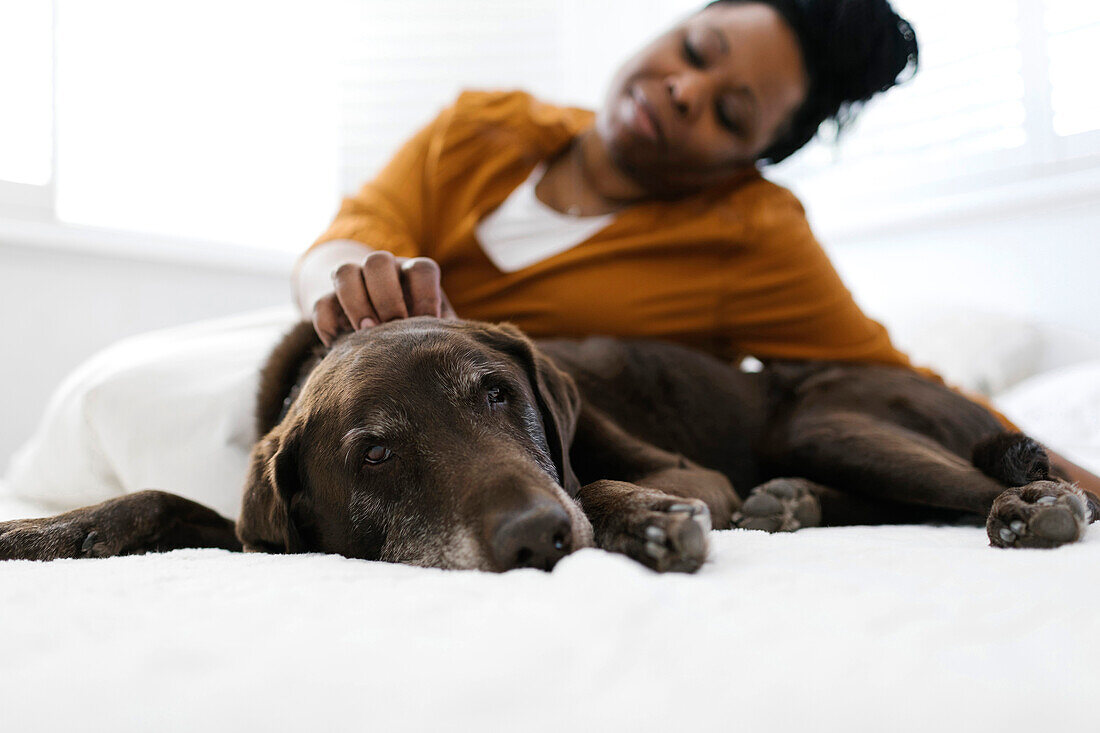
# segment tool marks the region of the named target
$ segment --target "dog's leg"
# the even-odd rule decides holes
[[[217,548],[241,551],[241,545],[235,534],[234,523],[206,507],[178,496],[160,491],[142,491],[51,517],[0,522],[0,559],[52,560],[62,558],[94,558],[159,552],[185,548]]]
[[[629,433],[600,411],[586,404],[580,413],[570,454],[572,464],[582,484],[602,479],[618,480],[661,491],[673,496],[699,500],[707,506],[715,528],[726,529],[729,525],[729,518],[740,505],[740,499],[727,477],[720,472],[705,468],[681,455],[664,450]]]
[[[1048,455],[1039,443],[1020,433],[1002,433],[981,442],[973,449],[973,462],[983,472],[1010,487],[995,500],[987,520],[987,532],[992,545],[1000,547],[1026,547],[1049,548],[1081,539],[1089,522],[1098,519],[1098,507],[1095,498],[1064,479],[1052,468]]]
[[[726,528],[739,500],[728,479],[721,473],[703,468],[679,455],[668,452],[636,438],[620,428],[605,415],[586,405],[580,416],[571,452],[572,465],[584,484],[576,496],[593,526],[596,545],[604,549],[625,554],[655,570],[693,572],[701,566],[707,555],[707,532],[713,527]]]
[[[990,517],[988,527],[992,545],[1003,546],[1055,546],[1079,539],[1087,522],[1088,509],[1080,491],[1070,484],[1054,480],[1040,480],[1012,490],[931,439],[900,426],[857,413],[800,416],[791,423],[785,442],[776,457],[788,472],[869,499],[950,510]],[[1056,510],[1058,517],[1050,516],[1038,523],[1022,516],[1021,504],[1035,504],[1028,508],[1029,516]],[[1008,517],[1004,527],[994,523],[994,517]],[[1041,507],[1055,506],[1040,512]]]
[[[576,496],[592,525],[595,544],[603,550],[624,554],[656,571],[695,572],[706,559],[708,547],[707,534],[711,528],[711,516],[706,504],[699,500],[680,497],[632,483],[610,480],[599,480],[583,486]]]

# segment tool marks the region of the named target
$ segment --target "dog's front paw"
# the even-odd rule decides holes
[[[66,558],[103,557],[113,554],[113,548],[108,547],[95,528],[84,522],[68,518],[52,517],[50,518],[17,520],[0,523],[0,560],[14,560],[19,559],[45,561]]]
[[[1011,488],[1003,492],[995,500],[987,521],[987,534],[993,547],[1040,548],[1052,548],[1079,540],[1085,533],[1089,520],[1089,509],[1085,495],[1073,485],[1052,481],[1035,481],[1024,486]]]
[[[599,481],[582,488],[582,503],[592,522],[597,546],[608,551],[624,554],[658,572],[695,572],[705,562],[708,551],[708,536],[712,523],[708,506],[702,501],[677,497],[654,490],[618,481]]]
[[[776,478],[754,488],[740,510],[734,514],[730,524],[735,528],[757,529],[769,532],[789,532],[805,527],[819,526],[821,522],[821,510],[819,501],[811,491],[809,481],[797,478]]]
[[[663,498],[652,502],[649,507],[639,511],[626,522],[624,529],[627,535],[625,539],[630,548],[627,554],[658,572],[696,572],[706,560],[708,549],[708,534],[711,527],[710,512],[702,501],[673,498]]]

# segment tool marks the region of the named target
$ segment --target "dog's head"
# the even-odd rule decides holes
[[[254,447],[237,532],[246,549],[275,552],[330,552],[352,557],[449,568],[473,568],[501,571],[517,567],[550,568],[563,555],[592,543],[592,529],[573,497],[580,487],[569,465],[569,449],[580,405],[575,384],[514,327],[424,318],[398,320],[339,339],[310,372],[280,421]]]

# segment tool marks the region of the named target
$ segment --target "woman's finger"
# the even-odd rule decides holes
[[[370,303],[378,317],[379,323],[408,316],[396,261],[391,253],[383,251],[376,251],[369,254],[363,262],[362,273]]]
[[[315,330],[325,346],[330,346],[337,336],[342,332],[352,330],[351,325],[337,299],[334,292],[321,298],[314,305],[312,322]]]
[[[406,301],[411,315],[440,316],[442,300],[439,265],[432,259],[425,257],[408,258],[399,264],[405,291]]]
[[[446,294],[441,289],[440,293],[441,297],[441,317],[445,319],[457,319],[458,317]]]
[[[369,299],[361,267],[352,263],[345,263],[334,271],[332,277],[335,290],[335,295],[350,324],[354,324],[355,329],[373,325],[378,323],[378,317],[373,308]]]

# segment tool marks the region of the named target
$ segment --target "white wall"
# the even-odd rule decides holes
[[[868,313],[887,317],[905,303],[924,302],[931,307],[1003,312],[1044,323],[1055,324],[1100,337],[1100,208],[1092,201],[1075,200],[1033,208],[1019,206],[952,221],[921,225],[910,223],[843,241],[822,236],[840,273]]]
[[[116,340],[139,332],[289,302],[289,273],[252,273],[221,268],[148,261],[39,247],[15,246],[0,239],[0,318],[2,322],[3,355],[0,364],[0,475],[14,450],[31,434],[53,389],[70,370],[93,353]]]

